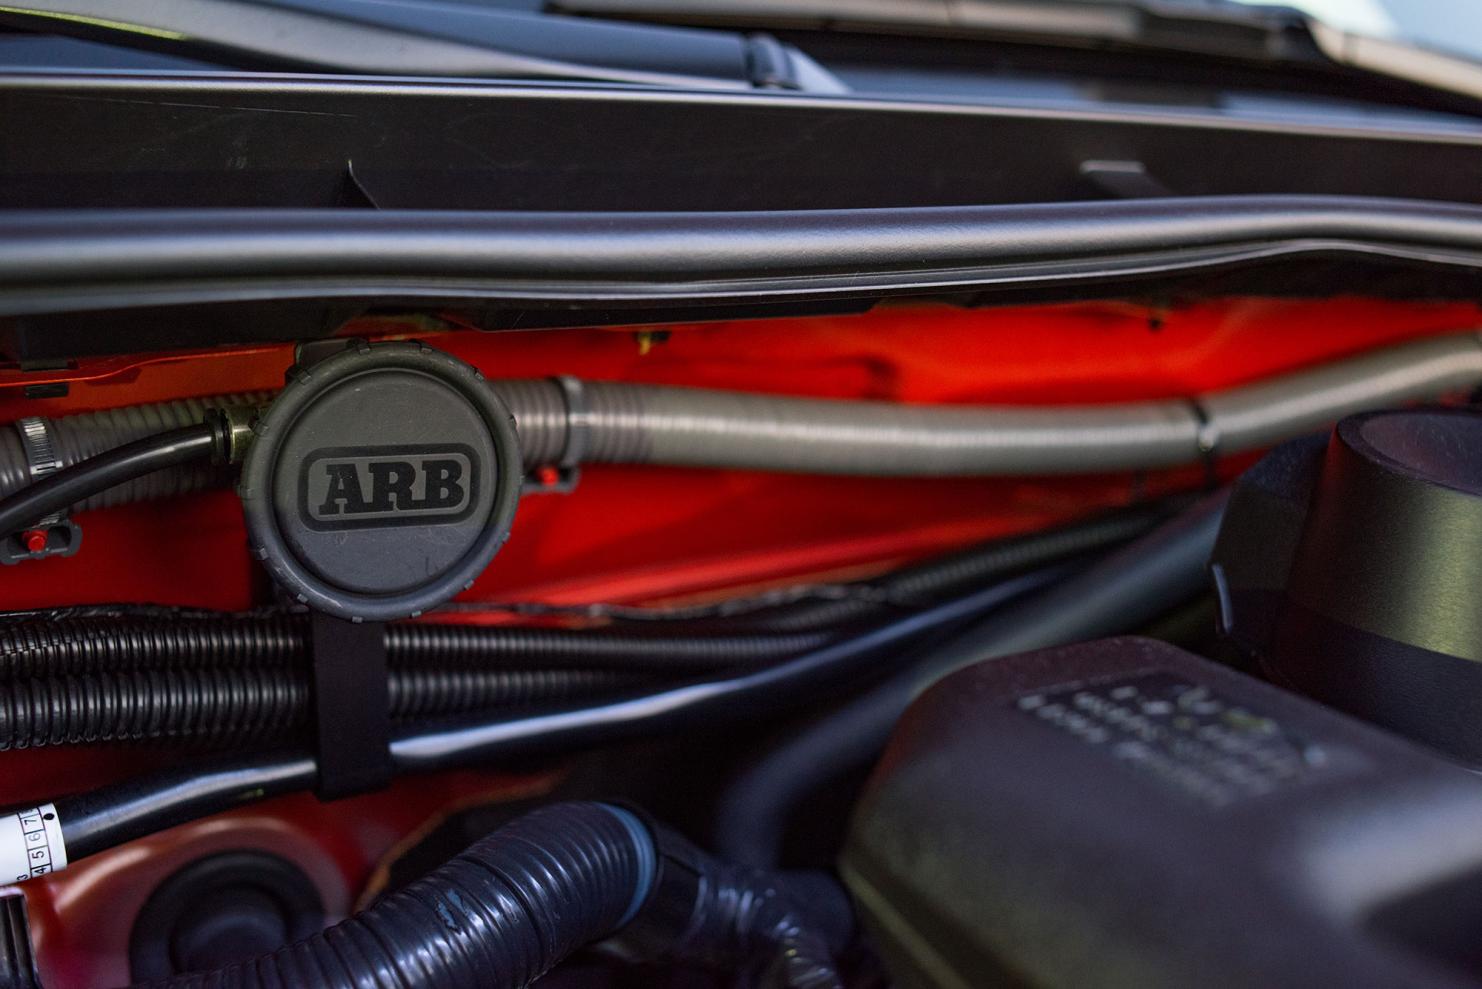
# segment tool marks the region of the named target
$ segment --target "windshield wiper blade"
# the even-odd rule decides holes
[[[704,89],[778,88],[843,90],[825,71],[795,49],[770,38],[728,32],[614,23],[510,12],[462,4],[394,0],[35,0],[0,3],[0,24],[183,55],[236,68],[384,75],[566,80]]]

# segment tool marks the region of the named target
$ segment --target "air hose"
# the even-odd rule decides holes
[[[47,419],[36,417],[21,420],[16,430],[0,429],[0,499],[13,494],[32,482],[32,451],[26,447],[44,436],[48,453],[57,467],[67,467],[138,440],[205,422],[209,410],[231,406],[253,406],[269,401],[272,393],[260,392],[146,404]],[[230,471],[206,462],[151,473],[90,495],[74,506],[82,510],[187,494],[229,482]]]
[[[1208,395],[1127,403],[1072,406],[937,405],[803,398],[713,390],[558,378],[496,381],[490,384],[515,417],[524,466],[626,463],[876,476],[990,476],[1079,473],[1172,467],[1255,449],[1326,426],[1350,413],[1435,398],[1482,384],[1482,349],[1475,331],[1410,342]],[[61,468],[152,433],[202,421],[206,407],[259,402],[262,396],[227,396],[50,419],[31,418],[16,432],[0,430],[0,496],[11,494],[31,480],[27,444],[44,437]],[[197,466],[155,474],[87,497],[82,508],[196,491],[224,479],[222,473]]]
[[[784,878],[725,867],[668,830],[647,824],[626,809],[599,803],[565,803],[538,809],[480,840],[436,870],[328,930],[264,956],[222,970],[188,974],[151,984],[159,989],[300,989],[346,989],[374,984],[382,989],[512,989],[528,985],[574,951],[590,944],[624,958],[702,965],[750,977],[750,985],[780,989],[824,989],[841,985],[831,957],[852,928],[843,896],[804,901],[789,892]]]
[[[1350,413],[1472,389],[1482,380],[1482,346],[1474,332],[1401,344],[1317,367],[1201,396],[1115,404],[1068,406],[917,405],[895,402],[817,399],[690,388],[552,379],[540,381],[498,381],[493,384],[514,413],[527,463],[629,463],[872,476],[989,476],[1079,473],[1172,467],[1262,447],[1283,438],[1321,428]]]
[[[12,533],[101,492],[162,471],[212,459],[222,448],[222,439],[215,425],[205,422],[148,436],[104,452],[17,490],[0,500],[0,534]]]

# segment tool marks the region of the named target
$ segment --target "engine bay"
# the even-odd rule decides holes
[[[1,737],[10,769],[6,856],[23,885],[31,950],[49,980],[81,985],[168,978],[301,937],[434,879],[437,860],[525,808],[552,805],[621,832],[654,814],[714,850],[739,883],[786,865],[788,882],[820,883],[850,829],[843,865],[864,932],[847,905],[816,921],[820,969],[868,980],[876,950],[927,985],[969,981],[989,963],[946,931],[1011,931],[1024,899],[1003,886],[1006,926],[960,927],[997,910],[972,871],[996,862],[955,847],[965,830],[992,848],[1050,826],[1034,788],[1055,783],[1099,861],[1130,868],[1132,851],[1108,857],[1091,794],[1104,784],[1125,801],[1149,784],[1197,822],[1203,808],[1267,807],[1333,786],[1371,797],[1366,734],[1325,709],[1172,648],[1119,639],[1047,654],[1032,650],[1134,631],[1196,650],[1441,748],[1442,680],[1416,717],[1378,677],[1416,668],[1381,651],[1362,685],[1323,673],[1292,683],[1291,655],[1354,667],[1355,653],[1320,649],[1279,602],[1330,572],[1327,540],[1372,547],[1375,519],[1340,517],[1341,535],[1313,535],[1306,505],[1336,469],[1323,423],[1398,422],[1373,456],[1464,500],[1468,411],[1353,413],[1467,397],[1482,377],[1475,309],[1462,304],[1234,299],[1163,310],[1093,302],[976,311],[896,306],[860,316],[493,335],[364,321],[336,341],[85,359],[55,370],[13,370],[0,385],[17,415],[4,443],[8,527]],[[907,713],[857,809],[849,798],[898,715],[940,697],[1009,719],[1010,737],[924,742],[913,725],[951,733],[960,715]],[[1465,517],[1382,507],[1409,559],[1466,558]],[[612,942],[558,980],[629,979],[601,957],[706,967],[704,947]],[[1346,969],[1325,972],[1314,949],[1292,960],[1291,980],[1391,981],[1395,974],[1335,949]],[[1411,920],[1379,906],[1395,952],[1422,971],[1456,961],[1405,934]],[[999,747],[1058,745],[1031,716],[1079,742],[1064,768],[1027,768]],[[990,670],[1012,688],[1002,709],[950,676],[913,704],[923,685],[959,668]],[[1225,956],[1187,958],[1146,948],[1173,968],[1144,975],[1166,985],[1198,980]],[[1463,772],[1384,737],[1389,745],[1462,795],[1474,790]],[[989,753],[1007,768],[998,789],[962,804]],[[1064,955],[993,945],[995,971]],[[1387,891],[1425,905],[1437,862]],[[947,880],[918,884],[944,866],[965,883],[962,901],[934,899]],[[1015,806],[1039,823],[978,820],[985,806]],[[895,792],[920,770],[950,793]],[[753,930],[744,965],[765,965],[767,940]],[[1462,880],[1472,861],[1459,847],[1443,866]],[[1058,937],[1075,934],[1048,886]],[[1364,570],[1355,555],[1336,575],[1382,581]],[[1070,970],[1030,975],[1058,985],[1081,978]],[[1316,502],[1357,511],[1348,493]],[[1263,911],[1287,891],[1247,899]]]
[[[1366,36],[1299,10],[1239,4],[1087,0],[703,5],[635,0],[32,0],[0,18],[0,988],[760,989],[1479,986],[1482,620],[1473,600],[1482,552],[1481,62],[1461,52]]]

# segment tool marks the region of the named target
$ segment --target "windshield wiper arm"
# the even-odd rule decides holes
[[[547,9],[577,14],[602,15],[669,23],[751,25],[768,28],[879,32],[965,38],[1027,40],[1076,44],[1105,43],[1260,60],[1299,60],[1321,57],[1308,33],[1306,16],[1287,8],[1216,2],[1193,3],[1176,0],[547,0]]]
[[[1439,52],[1399,40],[1371,37],[1337,29],[1296,9],[1219,0],[874,0],[547,0],[547,9],[583,15],[601,15],[658,23],[744,26],[772,29],[855,31],[1082,45],[1095,44],[1210,55],[1252,61],[1297,63],[1340,68],[1418,85],[1427,89],[1482,100],[1482,64],[1465,57]]]
[[[704,89],[780,88],[837,90],[830,76],[802,53],[771,38],[729,32],[610,23],[495,10],[470,5],[382,0],[16,0],[0,4],[0,24],[168,52],[232,67],[355,74],[569,80]]]

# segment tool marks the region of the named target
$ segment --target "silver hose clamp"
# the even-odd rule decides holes
[[[1207,485],[1212,488],[1218,484],[1218,461],[1223,437],[1219,424],[1198,399],[1189,399],[1188,404],[1196,421],[1196,442],[1200,458],[1205,470]]]
[[[525,493],[568,493],[574,490],[580,476],[580,467],[590,447],[591,420],[585,387],[581,379],[568,375],[556,375],[551,378],[560,391],[565,409],[566,427],[561,451],[554,464],[537,465],[538,470],[526,480]],[[546,476],[552,473],[554,467],[554,478]]]
[[[25,417],[16,421],[16,426],[20,434],[22,445],[26,456],[29,475],[33,482],[60,469],[63,465],[56,452],[49,433],[47,419],[40,417]]]
[[[582,380],[570,375],[557,375],[552,378],[561,391],[566,408],[567,427],[563,449],[557,464],[563,471],[575,471],[583,461],[590,446],[591,421],[585,388]]]
[[[33,483],[61,469],[64,463],[56,452],[48,427],[48,422],[45,418],[32,416],[19,419],[15,424],[20,436],[22,447],[26,457],[27,469],[30,480]],[[58,511],[38,521],[35,527],[44,528],[55,525],[64,517],[64,511]]]

